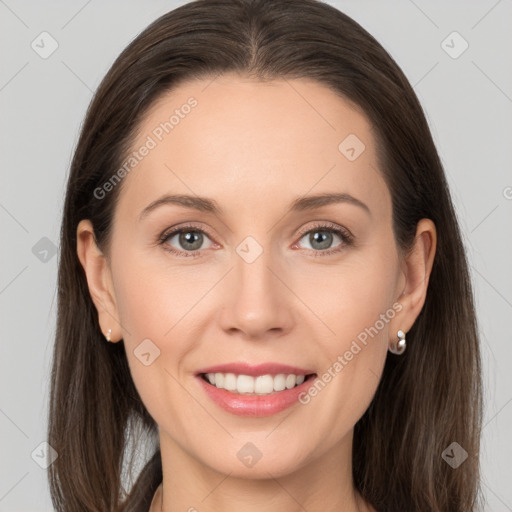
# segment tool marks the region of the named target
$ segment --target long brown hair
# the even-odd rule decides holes
[[[137,393],[129,371],[123,343],[106,344],[76,251],[76,228],[81,219],[91,219],[99,247],[108,255],[112,217],[121,185],[99,199],[95,193],[123,163],[143,116],[158,98],[181,82],[233,72],[258,80],[306,78],[316,80],[363,110],[373,126],[378,147],[379,167],[392,195],[393,229],[398,246],[405,251],[412,245],[418,220],[431,218],[437,227],[437,248],[425,305],[407,337],[408,347],[403,356],[388,354],[382,378],[370,407],[354,427],[353,472],[355,487],[379,512],[414,511],[462,512],[473,511],[480,501],[479,448],[482,413],[481,367],[477,329],[471,285],[463,244],[443,169],[419,101],[402,71],[380,44],[355,21],[330,5],[314,0],[197,0],[172,10],[153,22],[121,53],[101,83],[89,107],[71,165],[63,213],[58,281],[58,313],[49,410],[49,442],[59,455],[48,471],[53,504],[58,511],[147,511],[154,491],[163,478],[158,442],[135,483],[126,489],[123,475],[129,445],[142,431],[155,435],[156,426]],[[455,469],[441,455],[455,441],[468,453],[468,459]]]

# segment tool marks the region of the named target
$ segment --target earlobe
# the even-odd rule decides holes
[[[437,240],[435,224],[429,219],[421,219],[418,223],[414,243],[411,249],[405,257],[404,266],[405,285],[403,291],[398,300],[402,306],[402,313],[400,316],[400,324],[399,328],[405,332],[409,331],[422,309],[426,299],[429,280],[433,265],[436,250]]]
[[[77,254],[86,275],[87,282],[91,298],[98,312],[98,320],[103,334],[108,341],[113,341],[121,339],[122,335],[118,318],[118,314],[109,266],[106,258],[97,245],[92,224],[89,219],[84,219],[78,224],[77,231]]]

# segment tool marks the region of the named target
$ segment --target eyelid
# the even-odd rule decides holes
[[[191,230],[196,230],[205,234],[212,238],[211,234],[208,230],[201,226],[193,222],[187,222],[182,225],[179,224],[175,226],[168,228],[160,235],[159,240],[163,240],[168,239],[170,235],[174,235],[180,232],[180,231],[184,231],[188,229]]]
[[[333,223],[329,221],[314,221],[316,222],[313,226],[309,226],[300,230],[299,236],[302,237],[311,231],[323,229],[342,232],[346,238],[350,239],[354,238],[353,237],[352,233],[346,228],[340,225]]]

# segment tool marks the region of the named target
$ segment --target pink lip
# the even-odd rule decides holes
[[[270,416],[282,411],[298,402],[299,395],[307,390],[311,386],[316,377],[309,378],[297,387],[266,395],[247,395],[235,393],[224,389],[220,389],[206,381],[200,374],[196,377],[209,398],[220,407],[230,413],[241,416],[258,417]]]
[[[314,370],[306,369],[275,363],[267,363],[256,365],[252,365],[242,362],[234,363],[223,364],[201,369],[196,372],[196,376],[205,373],[233,373],[239,375],[241,374],[255,377],[256,376],[270,374],[270,375],[285,374],[306,375],[314,373]]]
[[[256,417],[269,416],[277,413],[285,409],[298,402],[298,395],[306,391],[315,379],[313,378],[306,380],[300,385],[293,388],[267,395],[245,395],[234,393],[224,389],[220,389],[209,383],[199,376],[197,378],[207,394],[215,403],[228,412],[241,416],[249,416]]]

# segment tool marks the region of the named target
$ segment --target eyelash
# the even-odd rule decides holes
[[[318,231],[327,231],[338,235],[342,241],[342,244],[336,248],[324,250],[312,250],[314,257],[328,256],[341,251],[346,247],[353,244],[354,238],[350,231],[345,228],[338,227],[335,223],[324,222],[316,225],[299,233],[299,242],[307,233]],[[203,229],[191,224],[173,230],[169,232],[164,232],[158,239],[159,245],[162,245],[164,249],[176,255],[186,257],[197,257],[201,255],[201,250],[191,251],[179,251],[167,245],[166,242],[175,235],[180,233],[189,231],[202,233],[210,238],[212,238],[208,232]]]

